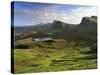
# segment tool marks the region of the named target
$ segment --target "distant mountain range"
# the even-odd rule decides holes
[[[82,26],[82,27],[90,25],[92,26],[92,25],[96,25],[97,24],[97,17],[96,16],[91,16],[91,17],[83,17],[83,18],[80,24],[69,24],[56,20],[53,21],[53,23],[47,23],[47,24],[44,24],[42,23],[34,26],[25,26],[25,27],[15,27],[15,32],[27,32],[27,31],[47,31],[48,32],[50,30],[51,31],[51,30],[59,30],[59,29],[67,28],[69,30],[75,28],[75,27],[79,26],[79,27]],[[93,24],[91,25],[91,24]]]
[[[56,20],[55,20],[51,23],[43,24],[35,25],[35,26],[19,27],[15,27],[15,36],[19,37],[19,35],[22,39],[22,37],[24,38],[31,37],[35,37],[41,33],[41,35],[52,36],[50,37],[56,38],[60,38],[74,40],[85,40],[89,41],[93,40],[91,41],[96,41],[97,39],[97,16],[93,16],[89,17],[83,17],[83,18],[80,24],[70,24],[66,23]],[[32,36],[34,35],[30,32],[35,32],[40,33],[35,36]]]

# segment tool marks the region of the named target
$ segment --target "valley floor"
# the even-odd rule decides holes
[[[59,44],[61,45],[58,45],[56,43],[56,47],[54,46],[53,48],[52,45],[46,45],[46,47],[36,47],[29,49],[14,49],[14,72],[17,73],[27,73],[42,72],[60,71],[75,70],[91,69],[96,69],[97,67],[97,62],[96,55],[89,53],[91,54],[86,53],[82,53],[82,51],[86,51],[89,50],[89,47],[72,47]]]

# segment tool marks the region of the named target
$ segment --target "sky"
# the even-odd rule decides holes
[[[82,18],[82,17],[86,16],[90,17],[93,16],[97,16],[97,8],[93,6],[76,5],[63,4],[59,4],[43,3],[25,2],[21,2],[15,1],[13,6],[13,1],[12,4],[12,10],[11,14],[14,15],[10,17],[12,18],[14,22],[14,26],[24,26],[37,25],[42,23],[46,24],[44,23],[51,23],[55,20],[58,20],[66,23],[73,24],[79,24],[81,22]]]

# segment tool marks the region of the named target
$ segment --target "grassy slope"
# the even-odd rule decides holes
[[[88,49],[88,47],[82,47],[78,46],[74,47],[73,45],[75,44],[72,42],[68,42],[64,40],[60,39],[59,40],[55,40],[57,41],[51,44],[49,44],[44,42],[40,43],[42,42],[38,43],[43,46],[41,47],[34,46],[34,48],[28,49],[14,49],[14,59],[15,73],[19,73],[34,72],[42,72],[57,71],[72,70],[89,69],[95,69],[97,66],[97,61],[95,57],[94,59],[94,55],[90,54],[82,54],[81,52],[87,51]],[[17,44],[21,43],[22,44],[30,44],[30,43],[34,45],[36,43],[32,42],[32,40],[30,37],[29,39],[25,39],[18,41],[17,40]],[[70,46],[68,45],[71,44]]]

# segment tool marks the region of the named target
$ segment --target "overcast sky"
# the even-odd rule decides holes
[[[42,23],[51,23],[55,20],[59,20],[63,22],[73,24],[77,24],[81,22],[82,17],[86,16],[90,16],[94,15],[97,16],[97,8],[93,6],[90,6],[76,5],[60,4],[52,4],[38,3],[20,2],[14,2],[14,12],[12,14],[14,13],[14,26],[23,26],[34,25]]]

